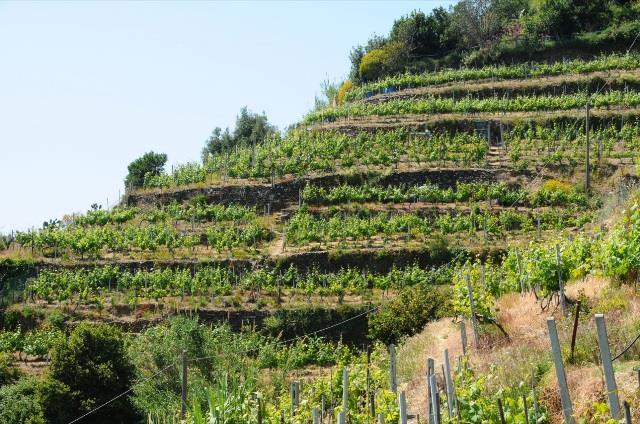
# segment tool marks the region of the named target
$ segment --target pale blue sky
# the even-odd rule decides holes
[[[149,150],[168,153],[169,165],[198,159],[204,141],[215,126],[233,126],[237,112],[244,104],[256,112],[264,111],[280,129],[298,120],[311,106],[323,78],[343,79],[349,71],[348,53],[353,45],[363,43],[374,33],[387,34],[394,19],[417,8],[426,12],[439,5],[450,6],[448,1],[349,2],[0,2],[0,232],[40,226],[43,220],[85,210],[93,203],[115,203],[129,162]]]

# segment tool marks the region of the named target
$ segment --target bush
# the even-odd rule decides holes
[[[10,384],[14,382],[19,378],[21,374],[20,370],[15,367],[14,363],[14,359],[12,354],[7,352],[0,352],[0,386],[4,386]]]
[[[65,342],[58,343],[53,349],[49,378],[43,383],[42,394],[42,401],[47,419],[53,422],[67,422],[120,394],[130,388],[134,373],[134,369],[126,354],[123,334],[119,329],[104,324],[82,323],[76,327]],[[135,421],[137,417],[127,397],[122,397],[99,410],[91,416],[91,423],[127,423]]]
[[[380,48],[372,50],[367,53],[363,56],[359,66],[359,70],[360,76],[363,81],[370,81],[378,79],[393,72],[401,67],[404,62],[403,57],[403,46],[399,43],[390,43]]]
[[[404,290],[395,298],[380,308],[376,314],[370,316],[368,326],[369,338],[379,340],[387,344],[396,343],[403,337],[418,333],[429,321],[449,315],[452,310],[450,288],[434,287],[423,285],[419,285]]]
[[[161,174],[167,161],[167,155],[163,153],[156,153],[152,151],[146,153],[141,157],[135,160],[128,165],[128,174],[125,179],[124,183],[126,188],[138,188],[143,186],[145,177],[146,174],[157,176]]]
[[[0,424],[44,424],[45,422],[41,406],[38,397],[38,380],[31,378],[20,379],[16,384],[4,386],[0,390]]]
[[[337,93],[336,98],[336,103],[339,105],[344,103],[346,94],[353,86],[353,81],[351,80],[345,80],[340,86]]]
[[[148,328],[132,341],[129,349],[140,379],[152,377],[159,370],[166,369],[147,382],[135,386],[133,400],[135,407],[146,414],[152,412],[161,416],[171,416],[180,410],[181,377],[180,358],[182,351],[186,349],[188,358],[207,358],[207,360],[194,361],[189,364],[188,397],[188,405],[199,403],[203,408],[206,404],[206,394],[207,388],[229,376],[241,375],[248,376],[251,370],[245,361],[240,359],[246,352],[258,347],[258,340],[247,337],[238,337],[238,333],[233,333],[228,326],[220,326],[212,328],[186,317],[174,317],[164,324]]]

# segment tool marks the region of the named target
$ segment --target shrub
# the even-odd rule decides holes
[[[352,80],[345,80],[340,86],[337,93],[336,98],[336,104],[340,104],[344,103],[346,94],[353,86],[353,84]]]
[[[449,315],[452,309],[450,288],[433,287],[425,285],[419,285],[404,290],[396,297],[380,308],[378,312],[370,316],[368,326],[369,338],[387,343],[397,343],[403,336],[410,336],[420,331],[427,322]]]
[[[1,387],[0,390],[0,424],[44,424],[45,422],[41,406],[38,397],[38,381],[33,378],[24,378],[13,384]]]
[[[167,155],[163,153],[156,153],[151,151],[146,153],[141,157],[135,160],[128,165],[128,174],[125,179],[125,187],[138,188],[143,186],[145,175],[160,175],[163,171],[165,165],[167,161]]]
[[[365,81],[370,81],[378,79],[392,72],[396,69],[400,67],[403,62],[402,58],[403,54],[403,46],[399,43],[390,43],[380,48],[371,50],[363,56],[359,66],[359,71],[361,79]]]
[[[123,334],[119,329],[104,324],[82,323],[75,328],[66,341],[59,343],[53,348],[49,379],[44,383],[42,392],[43,404],[47,418],[55,422],[69,421],[129,389],[134,375],[134,369],[126,354]],[[127,397],[122,397],[101,409],[92,415],[91,423],[126,423],[134,421],[137,417]],[[59,405],[65,405],[62,410]]]
[[[16,381],[20,377],[21,373],[19,369],[14,366],[14,359],[12,354],[7,352],[0,352],[0,386],[4,386],[12,383]]]

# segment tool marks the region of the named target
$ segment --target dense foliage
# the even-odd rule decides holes
[[[557,48],[571,41],[591,51],[606,51],[609,44],[616,42],[620,36],[614,30],[633,24],[640,15],[640,8],[636,2],[598,0],[586,2],[571,0],[546,0],[531,2],[524,0],[461,0],[450,9],[436,8],[427,14],[417,10],[394,21],[388,36],[372,36],[365,45],[354,47],[350,54],[351,67],[350,78],[358,82],[374,81],[390,75],[412,71],[424,72],[445,65],[457,65],[465,63],[481,63],[489,59],[501,59],[506,62],[527,59],[532,51],[540,50],[551,53],[553,48]],[[582,34],[606,34],[585,39]],[[629,45],[633,39],[631,34],[623,39]]]
[[[292,266],[285,270],[262,268],[245,272],[235,272],[226,266],[210,266],[199,266],[195,269],[183,268],[161,268],[149,270],[138,270],[134,272],[114,266],[102,266],[83,269],[75,269],[43,270],[27,287],[28,296],[33,299],[43,299],[49,301],[70,301],[88,303],[99,303],[112,291],[128,292],[137,297],[157,300],[170,296],[211,296],[230,295],[234,289],[273,293],[280,288],[286,288],[298,290],[303,293],[318,293],[322,295],[341,295],[346,290],[377,289],[397,289],[418,284],[445,284],[450,276],[448,267],[442,268],[424,269],[416,265],[401,268],[393,267],[389,273],[381,274],[364,271],[354,268],[347,268],[331,273],[324,273],[315,268],[304,274]],[[10,337],[13,333],[0,333],[0,350],[11,351],[21,350],[18,344],[11,348],[4,348],[3,337]],[[16,337],[22,337],[19,330]],[[13,346],[8,340],[7,346]]]
[[[139,209],[135,208],[117,207],[109,211],[94,209],[76,217],[64,225],[48,226],[36,231],[18,232],[15,240],[24,247],[38,249],[44,253],[53,256],[76,255],[82,257],[99,257],[103,250],[120,253],[141,252],[154,252],[162,248],[168,249],[171,253],[180,248],[193,248],[201,244],[219,251],[240,247],[254,246],[270,238],[270,232],[257,219],[257,215],[254,209],[235,205],[226,206],[206,203],[201,199],[196,198],[189,204],[181,205],[174,203],[158,208]],[[200,223],[212,223],[203,228]]]
[[[549,95],[507,97],[497,98],[474,98],[470,96],[455,99],[451,98],[437,97],[413,99],[391,99],[383,103],[363,103],[349,104],[310,113],[306,115],[303,121],[308,124],[341,118],[376,115],[380,116],[410,114],[466,113],[489,112],[525,112],[578,109],[589,103],[595,107],[609,107],[621,105],[628,107],[633,107],[640,104],[640,95],[636,93],[616,90],[593,94],[585,93],[568,94],[559,96]]]
[[[444,212],[433,216],[414,213],[391,214],[386,212],[378,212],[362,209],[356,213],[344,214],[337,210],[330,211],[328,215],[314,215],[303,209],[297,212],[291,219],[285,228],[287,244],[305,244],[311,242],[324,242],[340,240],[370,240],[375,236],[382,236],[386,239],[398,235],[410,239],[425,240],[435,232],[446,234],[462,233],[473,234],[478,231],[485,231],[489,234],[499,235],[511,231],[532,231],[538,228],[538,221],[542,230],[551,229],[561,229],[567,227],[580,227],[592,220],[593,215],[590,211],[578,214],[569,209],[554,209],[531,212],[508,210],[495,211],[482,210],[477,207],[467,212]]]
[[[477,164],[485,158],[488,148],[486,141],[483,137],[462,133],[438,133],[427,136],[402,128],[389,131],[359,132],[355,137],[335,131],[312,131],[292,130],[283,138],[278,135],[274,135],[255,147],[240,147],[234,151],[229,150],[209,156],[204,166],[190,174],[199,176],[194,179],[186,179],[179,176],[180,168],[174,171],[174,176],[165,174],[145,180],[145,187],[156,188],[199,182],[205,182],[208,174],[245,178],[249,177],[260,178],[292,174],[301,175],[317,172],[333,172],[355,167],[363,167],[397,166],[400,162],[407,161],[418,163],[451,162],[461,164]]]
[[[439,203],[495,201],[498,205],[509,206],[521,205],[544,206],[569,206],[573,205],[586,206],[588,202],[585,194],[574,187],[556,180],[549,180],[537,191],[530,193],[521,188],[502,182],[457,182],[455,187],[442,188],[434,184],[428,183],[424,185],[411,187],[403,186],[394,186],[382,187],[374,184],[354,185],[343,185],[327,188],[311,185],[306,186],[302,193],[302,201],[312,205],[340,204],[349,202],[362,203],[372,202],[387,203],[416,202],[432,202]]]
[[[126,188],[137,188],[142,187],[144,180],[147,175],[159,175],[164,169],[167,159],[167,155],[163,153],[156,153],[152,151],[146,153],[141,157],[135,160],[128,165],[128,174],[125,179],[124,182]]]
[[[389,87],[400,89],[458,82],[470,82],[491,79],[504,80],[530,78],[558,75],[571,75],[584,74],[598,71],[621,70],[630,70],[640,68],[640,56],[636,54],[613,54],[604,55],[592,60],[575,59],[550,63],[530,63],[506,65],[489,65],[477,68],[445,69],[435,72],[428,72],[421,74],[415,74],[409,73],[389,76],[378,81],[355,86],[345,94],[345,99],[349,101],[359,99],[372,94],[380,92]]]
[[[413,335],[421,331],[428,322],[437,319],[447,316],[452,312],[451,303],[451,294],[449,288],[437,287],[419,284],[402,291],[399,295],[383,305],[376,313],[371,315],[369,319],[369,336],[375,340],[380,340],[387,344],[400,342],[404,337]]]
[[[228,150],[242,146],[254,146],[263,142],[268,136],[276,131],[275,127],[269,123],[267,117],[264,112],[261,114],[251,113],[246,106],[241,109],[239,114],[236,118],[235,128],[232,133],[227,127],[223,132],[218,126],[214,129],[211,135],[206,141],[205,146],[202,151],[202,158],[205,162],[208,156],[218,154],[225,150]]]

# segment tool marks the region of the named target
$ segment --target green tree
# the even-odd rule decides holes
[[[234,139],[227,127],[223,132],[220,127],[216,127],[205,143],[205,146],[202,151],[202,161],[205,162],[209,154],[219,154],[228,149],[234,144]]]
[[[49,377],[42,383],[40,394],[45,416],[49,422],[67,422],[112,399],[130,388],[134,374],[134,368],[127,355],[125,348],[124,337],[121,331],[115,327],[103,324],[83,323],[75,328],[66,341],[58,343],[53,349]],[[105,406],[91,415],[91,423],[130,423],[139,419],[126,395]]]
[[[11,383],[17,380],[21,375],[20,370],[15,366],[14,362],[14,358],[12,354],[3,351],[0,355],[0,387]]]
[[[351,64],[350,79],[357,81],[362,81],[359,68],[363,57],[369,52],[373,50],[382,48],[387,42],[387,38],[375,35],[369,39],[366,45],[362,46],[360,45],[353,48],[352,49],[349,55],[349,57]]]
[[[410,58],[416,58],[434,55],[441,55],[455,46],[455,40],[448,31],[450,24],[450,14],[443,8],[436,8],[431,14],[427,15],[420,11],[414,11],[409,15],[402,17],[394,22],[390,35],[390,40],[401,43],[405,48],[407,53]]]
[[[149,174],[157,176],[161,174],[167,161],[167,155],[163,153],[156,153],[151,151],[146,153],[141,157],[135,160],[128,165],[128,174],[125,179],[125,187],[139,188],[143,186],[145,175]]]
[[[215,128],[210,137],[206,140],[205,145],[202,151],[202,159],[205,163],[209,155],[214,155],[222,153],[224,151],[230,152],[230,150],[236,146],[254,146],[261,143],[270,135],[277,131],[276,127],[270,124],[265,113],[259,114],[251,112],[245,105],[240,111],[236,119],[235,128],[232,134],[228,128],[223,131],[219,127]]]

